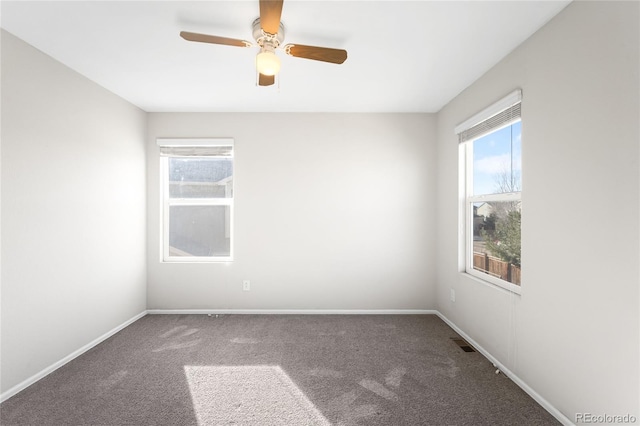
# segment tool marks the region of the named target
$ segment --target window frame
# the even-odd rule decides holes
[[[520,106],[522,99],[522,89],[518,89],[456,126],[454,130],[459,139],[459,188],[460,192],[459,203],[460,234],[459,236],[460,272],[487,285],[492,285],[516,294],[522,294],[522,282],[518,285],[474,269],[473,262],[474,222],[473,209],[474,203],[500,202],[511,202],[516,201],[520,203],[520,211],[522,211],[522,189],[516,192],[473,195],[473,180],[474,162],[473,149],[475,141],[517,123],[522,121]],[[516,112],[512,113],[514,106],[517,106]]]
[[[169,191],[169,158],[191,159],[214,158],[231,158],[233,163],[233,172],[235,181],[235,171],[234,146],[233,139],[215,139],[210,138],[202,139],[166,139],[158,138],[157,142],[160,147],[188,147],[194,150],[215,146],[231,146],[231,156],[201,155],[196,154],[187,156],[173,155],[160,156],[160,263],[207,263],[232,262],[234,251],[234,208],[235,186],[232,190],[232,196],[228,198],[171,198]],[[223,206],[228,207],[229,256],[171,256],[170,251],[170,208],[175,206],[192,206],[196,207],[205,206]]]
[[[476,140],[521,121],[520,117],[500,127],[495,128],[491,131],[460,144],[460,148],[464,166],[462,173],[462,180],[464,183],[462,186],[464,192],[462,198],[464,205],[463,209],[464,215],[464,273],[468,274],[478,279],[500,287],[520,295],[522,291],[522,285],[518,285],[482,272],[476,270],[473,265],[474,227],[473,205],[477,203],[500,202],[513,202],[518,201],[522,203],[522,191],[505,193],[497,193],[477,195],[469,195],[473,190],[473,144]]]

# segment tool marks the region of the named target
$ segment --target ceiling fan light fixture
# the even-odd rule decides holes
[[[277,56],[274,51],[263,47],[260,52],[256,57],[256,65],[257,71],[261,74],[268,76],[275,76],[280,70],[280,60]]]

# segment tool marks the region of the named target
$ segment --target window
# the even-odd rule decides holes
[[[172,262],[232,261],[233,237],[233,139],[158,139],[161,159],[162,217],[162,260]]]
[[[456,128],[456,132],[459,136],[461,162],[464,166],[461,171],[461,187],[463,191],[461,210],[461,217],[464,217],[465,241],[464,245],[465,271],[471,275],[515,292],[519,292],[521,281],[521,218],[522,214],[521,191],[522,186],[521,173],[521,92],[518,90],[465,122]]]

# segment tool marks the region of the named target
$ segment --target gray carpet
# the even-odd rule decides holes
[[[150,315],[139,320],[109,339],[0,405],[0,424],[6,425],[408,425],[557,425],[557,421],[504,375],[496,375],[491,364],[477,352],[465,352],[450,338],[459,336],[435,315],[396,316],[392,315],[224,315],[217,318],[204,315]]]

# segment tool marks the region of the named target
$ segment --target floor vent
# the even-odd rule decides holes
[[[476,352],[474,348],[467,342],[463,339],[459,337],[451,337],[451,340],[456,344],[465,352]]]

